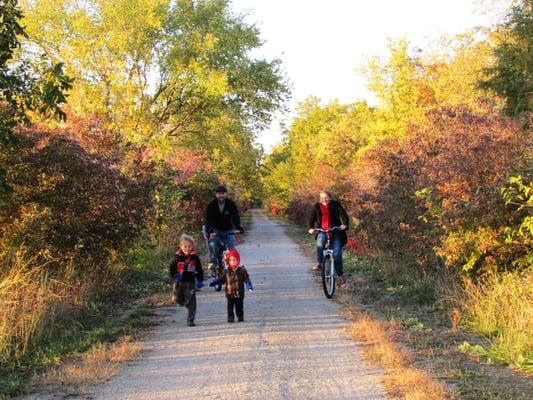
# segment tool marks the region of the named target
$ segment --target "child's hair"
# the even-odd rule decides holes
[[[187,234],[182,234],[180,237],[180,243],[183,242],[189,242],[194,245],[195,243],[195,241],[193,237]]]

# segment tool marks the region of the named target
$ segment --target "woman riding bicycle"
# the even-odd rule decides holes
[[[312,269],[319,270],[322,268],[323,258],[323,250],[324,246],[327,241],[327,233],[315,230],[320,229],[327,230],[332,227],[339,227],[339,230],[331,231],[331,243],[336,273],[339,283],[344,283],[342,257],[342,250],[347,241],[347,235],[345,231],[349,228],[349,217],[340,202],[331,199],[331,193],[323,189],[319,195],[319,202],[315,204],[309,219],[309,234],[316,234],[317,246],[317,265]]]

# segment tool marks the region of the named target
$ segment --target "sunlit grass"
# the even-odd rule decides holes
[[[92,300],[86,296],[87,292],[95,293],[98,288],[91,287],[91,282],[82,285],[75,280],[58,274],[52,275],[46,263],[39,264],[39,255],[27,257],[23,249],[14,255],[12,264],[0,278],[0,397],[18,394],[25,389],[32,374],[43,369],[60,365],[65,358],[72,354],[85,351],[115,340],[124,335],[130,335],[141,327],[146,326],[149,309],[141,304],[131,305],[129,301],[147,296],[147,306],[169,304],[163,297],[154,295],[166,288],[166,254],[151,254],[148,250],[136,251],[132,256],[130,271],[110,299]],[[76,375],[76,365],[70,365],[72,375]],[[128,303],[132,307],[131,312],[125,312]],[[66,372],[66,368],[57,371]]]
[[[138,357],[142,347],[140,343],[136,341],[132,341],[129,336],[123,336],[115,344],[100,343],[96,343],[89,351],[62,364],[57,367],[52,369],[37,377],[36,383],[42,386],[54,386],[67,385],[75,387],[88,384],[96,384],[104,382],[120,371],[122,362],[132,360]]]
[[[470,281],[465,281],[465,291],[466,295],[464,306],[467,318],[466,323],[471,329],[490,338],[491,345],[486,352],[487,357],[505,362],[516,368],[533,371],[533,268],[522,272],[508,272],[501,275],[490,274],[477,284]]]

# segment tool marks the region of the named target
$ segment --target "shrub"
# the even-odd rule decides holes
[[[77,272],[98,285],[105,279],[107,268],[139,233],[144,212],[149,201],[150,187],[146,188],[122,174],[118,168],[110,164],[108,160],[96,154],[90,154],[64,132],[60,131],[54,132],[23,130],[20,134],[16,153],[4,154],[8,180],[14,191],[0,215],[0,257],[5,261],[9,260],[12,250],[24,245],[31,254],[44,249],[54,261],[49,267],[59,270],[74,268]]]
[[[106,156],[89,152],[66,130],[50,130],[33,127],[18,130],[16,149],[2,149],[0,156],[6,168],[6,178],[13,191],[3,197],[3,206],[0,212],[0,289],[2,312],[0,319],[0,351],[3,357],[16,356],[32,350],[41,340],[62,330],[64,322],[78,318],[79,312],[98,299],[109,298],[120,288],[125,267],[123,261],[129,247],[141,231],[144,213],[150,201],[151,188],[126,176]]]
[[[430,112],[428,125],[424,127],[411,126],[407,140],[391,140],[363,155],[358,167],[351,173],[354,178],[352,209],[361,221],[361,227],[373,240],[374,245],[381,251],[399,256],[411,255],[421,264],[435,267],[440,265],[439,255],[456,266],[451,244],[461,240],[468,242],[468,234],[475,240],[472,249],[487,248],[479,240],[490,240],[490,235],[498,235],[503,232],[500,228],[513,224],[513,217],[505,206],[499,190],[513,172],[523,167],[527,145],[527,133],[508,119],[488,109],[483,113],[475,113],[465,108],[456,108]],[[482,270],[492,262],[488,257],[484,257],[471,269]],[[498,263],[504,262],[505,257],[496,257]],[[479,229],[485,229],[486,235],[479,235]]]

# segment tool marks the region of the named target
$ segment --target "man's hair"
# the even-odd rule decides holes
[[[180,243],[183,242],[189,242],[194,245],[195,241],[193,237],[187,234],[182,234],[180,237]]]

